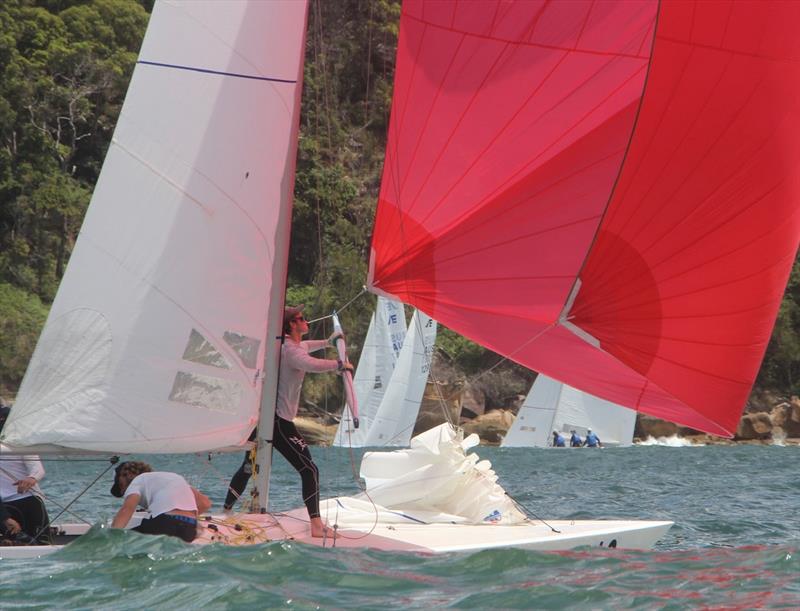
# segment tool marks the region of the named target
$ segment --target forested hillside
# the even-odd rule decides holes
[[[145,0],[5,0],[0,6],[0,317],[0,393],[15,393],[70,255],[104,157],[135,61],[152,2]],[[360,293],[366,277],[372,218],[379,185],[389,113],[400,3],[393,0],[313,0],[310,4],[291,252],[288,302],[308,304],[313,316],[343,307]],[[500,407],[506,398],[526,391],[533,375],[506,361],[496,368],[499,357],[445,330],[436,342],[440,377],[461,376],[471,379],[484,371],[477,384],[491,407]],[[757,384],[781,394],[800,393],[800,266],[796,263]],[[341,312],[353,346],[361,345],[375,298],[363,294]],[[322,380],[307,385],[307,398],[320,404],[329,393]]]

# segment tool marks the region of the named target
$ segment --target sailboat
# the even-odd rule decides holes
[[[800,8],[792,3],[453,3],[410,1],[403,4],[390,129],[369,265],[369,290],[414,306],[439,322],[515,361],[604,399],[717,434],[732,434],[765,349],[800,236],[797,54],[795,30]],[[258,513],[204,532],[199,542],[232,541],[248,526],[248,542],[292,538],[314,544],[439,552],[516,546],[549,551],[584,545],[647,548],[670,528],[669,521],[552,521],[547,525],[528,519],[499,486],[490,465],[467,450],[478,441],[444,424],[412,439],[408,450],[367,454],[360,468],[369,494],[324,502],[323,517],[336,527],[336,538],[312,540],[299,512],[267,514],[271,439],[297,134],[306,5],[290,2],[157,2],[105,164],[74,252],[1,440],[8,452],[193,452],[242,445],[258,422]]]
[[[358,430],[354,428],[350,411],[345,408],[334,438],[333,446],[363,445],[363,439],[379,408],[404,342],[407,330],[404,310],[401,303],[384,297],[378,297],[375,309],[372,315],[354,376],[354,385],[360,421]]]
[[[500,447],[536,447],[545,448],[551,446],[551,431],[558,431],[568,440],[573,430],[584,439],[589,429],[596,433],[604,446],[629,446],[632,442],[637,412],[595,397],[540,374],[536,378],[517,415],[502,442]]]
[[[434,320],[417,310],[413,315],[402,345],[385,387],[383,382],[387,377],[374,376],[374,382],[369,391],[366,410],[359,394],[358,402],[361,407],[360,423],[359,428],[355,428],[347,410],[338,427],[334,445],[349,447],[364,447],[409,446],[429,375],[433,348],[435,342],[437,325]],[[375,355],[388,360],[397,343],[392,341],[392,347]],[[371,355],[366,365],[370,369],[374,368]],[[362,361],[359,361],[359,369],[355,375],[358,379]]]

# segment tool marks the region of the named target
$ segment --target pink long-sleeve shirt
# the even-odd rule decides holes
[[[338,364],[337,360],[321,359],[310,356],[309,352],[314,352],[325,348],[328,340],[306,340],[298,343],[287,337],[281,349],[281,359],[278,383],[276,412],[279,417],[291,421],[297,416],[301,391],[304,378],[306,372],[312,372],[316,373],[337,370]]]

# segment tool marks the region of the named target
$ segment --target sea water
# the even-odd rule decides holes
[[[676,524],[651,552],[585,548],[557,554],[511,549],[437,555],[318,548],[292,542],[274,542],[250,547],[194,546],[172,539],[101,528],[121,503],[109,495],[113,472],[106,461],[45,460],[47,475],[43,485],[52,518],[81,493],[58,521],[86,520],[97,524],[87,536],[53,555],[34,560],[0,561],[0,609],[102,608],[113,609],[414,608],[578,608],[585,609],[800,608],[800,525],[797,514],[800,497],[800,446],[739,446],[685,447],[636,446],[629,448],[543,450],[479,447],[477,453],[492,462],[504,488],[534,516],[544,519],[618,518],[672,520]],[[240,463],[241,456],[182,456],[143,457],[158,469],[179,471],[221,506],[227,480]],[[356,493],[359,487],[355,478],[362,450],[311,448],[320,467],[323,496]],[[300,505],[299,477],[277,456],[272,487],[272,509],[287,509]]]

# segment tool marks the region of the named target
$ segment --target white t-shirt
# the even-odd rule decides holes
[[[337,370],[339,363],[335,360],[321,359],[313,357],[308,353],[326,348],[327,340],[308,340],[298,343],[287,337],[281,349],[281,359],[278,383],[276,412],[278,416],[286,420],[293,421],[297,414],[303,381],[306,372],[321,372]]]
[[[0,460],[0,498],[4,501],[12,501],[35,495],[41,497],[41,491],[37,485],[25,493],[19,493],[14,482],[28,477],[32,477],[39,481],[45,476],[45,470],[38,456],[34,455],[17,456],[1,455]]]
[[[125,498],[133,494],[139,494],[139,505],[150,512],[151,518],[176,509],[190,511],[197,511],[197,506],[194,494],[190,486],[182,476],[171,472],[151,472],[140,474],[133,479],[124,494]]]

